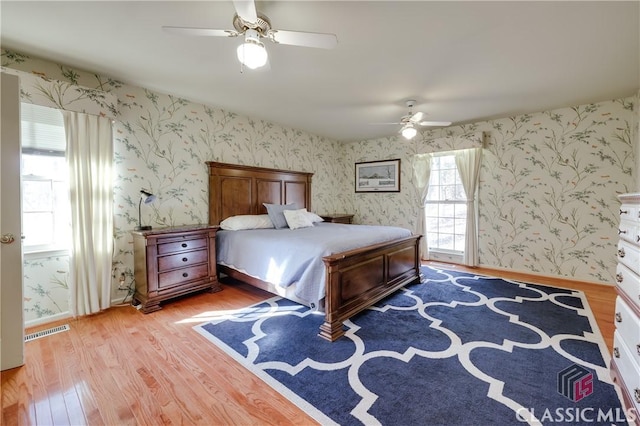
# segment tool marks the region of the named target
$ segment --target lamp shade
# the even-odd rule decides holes
[[[239,61],[250,69],[255,69],[264,66],[267,61],[268,55],[263,43],[259,42],[259,36],[256,30],[250,29],[246,31],[245,42],[237,47],[237,56]]]
[[[145,203],[143,204],[149,204],[156,200],[156,196],[144,190],[142,190],[140,191],[141,195],[141,201]]]

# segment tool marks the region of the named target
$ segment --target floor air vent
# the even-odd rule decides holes
[[[66,331],[70,329],[69,325],[65,324],[66,325],[59,326],[45,330],[40,331],[26,335],[24,340],[27,342],[33,340],[50,335]]]

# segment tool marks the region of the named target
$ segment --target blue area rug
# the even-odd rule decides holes
[[[424,282],[410,285],[346,322],[346,335],[332,344],[316,336],[324,316],[279,296],[195,328],[199,332],[322,424],[376,425],[607,424],[626,424],[618,390],[610,380],[608,351],[582,292],[423,267]]]

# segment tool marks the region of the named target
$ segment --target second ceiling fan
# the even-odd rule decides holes
[[[386,124],[403,125],[399,131],[400,134],[407,139],[411,139],[417,135],[417,126],[444,127],[451,125],[453,123],[449,121],[430,121],[424,120],[427,114],[422,112],[413,113],[412,108],[416,105],[416,100],[407,100],[406,105],[409,109],[407,115],[403,116],[399,122],[389,123],[376,123],[379,124]]]
[[[334,48],[337,44],[336,34],[295,31],[272,29],[270,19],[262,14],[257,12],[254,0],[233,0],[236,13],[233,19],[233,30],[227,29],[196,28],[192,27],[165,26],[161,27],[166,31],[179,34],[193,36],[212,36],[233,37],[244,36],[244,43],[239,46],[237,50],[238,60],[245,66],[251,69],[255,69],[264,66],[267,62],[268,54],[261,39],[266,39],[274,43],[279,44],[328,49]]]

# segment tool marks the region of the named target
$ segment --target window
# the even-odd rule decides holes
[[[465,241],[467,210],[466,198],[453,154],[448,154],[433,157],[431,163],[431,171],[427,199],[425,207],[427,244],[428,244],[430,253],[434,253],[436,259],[439,253],[452,255],[456,256],[442,260],[450,260],[459,261],[464,253],[465,247]]]
[[[28,104],[21,104],[22,170],[22,215],[24,240],[23,245],[25,253],[54,250],[67,250],[70,242],[70,206],[68,192],[68,170],[65,158],[65,149],[66,145],[63,118],[59,110]]]

